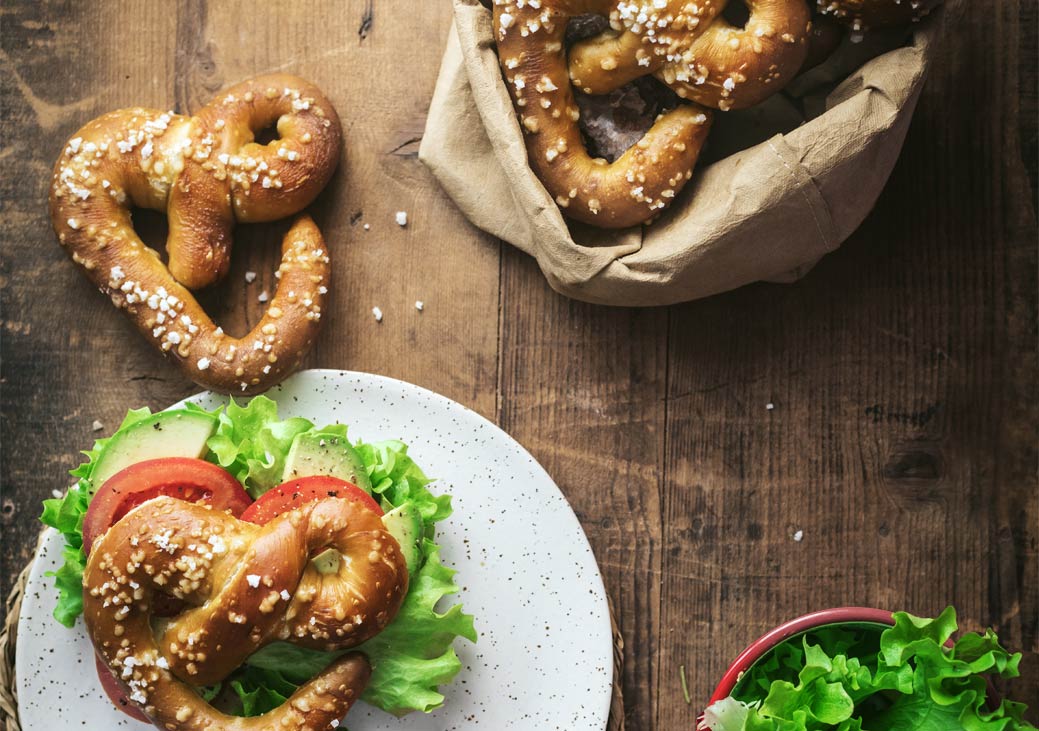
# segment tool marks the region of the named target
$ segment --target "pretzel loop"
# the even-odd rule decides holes
[[[589,93],[605,94],[635,78],[651,72],[683,98],[724,111],[756,105],[783,87],[800,69],[806,57],[810,15],[805,0],[744,0],[750,17],[742,27],[736,27],[721,16],[729,0],[669,0],[665,2],[616,2],[609,16],[614,29],[576,44],[570,54],[570,73],[575,83]]]
[[[618,228],[642,224],[665,208],[692,176],[692,170],[710,128],[711,112],[691,105],[683,105],[660,116],[643,138],[612,163],[591,157],[585,148],[578,125],[579,114],[568,75],[564,36],[569,18],[591,12],[608,14],[614,0],[495,0],[493,19],[501,66],[523,129],[530,165],[551,195],[569,217],[604,228]]]
[[[158,727],[178,730],[283,731],[286,727],[322,731],[343,717],[363,690],[370,672],[367,661],[359,654],[346,655],[300,689],[283,705],[263,716],[247,718],[228,717],[205,702],[193,688],[222,681],[252,653],[274,640],[284,640],[329,652],[352,648],[381,631],[395,616],[407,591],[409,575],[398,545],[373,511],[352,501],[330,498],[304,505],[260,527],[198,505],[161,496],[132,511],[98,540],[90,553],[84,577],[84,619],[97,653],[126,687],[129,696]],[[172,596],[193,606],[170,622],[157,638],[152,628],[151,606],[157,593]],[[313,552],[331,546],[343,554],[337,574],[321,575],[308,561]]]
[[[157,348],[176,361],[188,377],[209,389],[250,393],[265,390],[287,376],[299,363],[316,334],[329,282],[330,262],[320,231],[305,214],[293,224],[283,243],[278,290],[261,322],[245,338],[231,338],[212,322],[189,291],[211,284],[227,274],[234,223],[267,221],[292,215],[309,205],[331,178],[341,150],[341,129],[333,106],[314,86],[294,77],[275,73],[238,84],[191,118],[136,107],[106,114],[87,124],[70,139],[56,165],[51,192],[51,216],[59,240],[89,277]],[[168,212],[168,267],[136,236],[129,213],[134,206]],[[281,137],[265,145],[255,143],[255,134],[274,122]]]

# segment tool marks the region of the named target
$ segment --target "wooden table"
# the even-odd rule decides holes
[[[45,206],[50,168],[65,139],[82,123],[105,111],[133,104],[193,111],[224,85],[259,72],[284,69],[312,80],[329,93],[343,118],[348,148],[344,167],[316,206],[319,222],[334,246],[336,299],[308,365],[382,372],[438,391],[493,419],[534,453],[569,497],[593,544],[626,639],[623,685],[628,729],[688,729],[726,664],[753,637],[792,615],[840,604],[875,605],[933,615],[952,602],[968,629],[992,624],[1011,646],[1025,651],[1025,678],[1014,685],[1020,699],[1039,706],[1039,503],[1037,445],[1036,5],[1022,0],[978,0],[945,15],[946,37],[893,177],[874,212],[856,235],[796,285],[757,285],[699,302],[659,309],[609,309],[570,301],[550,291],[532,260],[468,225],[415,157],[451,16],[448,2],[346,0],[267,3],[139,0],[98,4],[8,0],[3,11],[3,338],[2,563],[4,592],[33,550],[40,500],[65,484],[98,419],[108,433],[130,406],[161,407],[196,390],[147,345],[69,262],[54,240]],[[273,285],[275,247],[284,226],[239,228],[237,258],[227,283],[206,300],[231,331],[256,322],[262,310],[256,293]],[[165,224],[156,214],[137,217],[147,240],[162,245]],[[679,668],[687,670],[693,705],[684,702]],[[393,223],[397,210],[409,212],[407,229]],[[260,272],[257,283],[244,284],[246,269]]]

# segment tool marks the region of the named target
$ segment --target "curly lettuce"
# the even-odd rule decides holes
[[[76,618],[83,612],[82,579],[86,564],[86,557],[83,545],[83,522],[91,497],[89,478],[98,457],[113,437],[96,440],[92,449],[81,452],[87,460],[69,472],[76,480],[63,497],[43,501],[44,510],[40,518],[41,522],[58,530],[66,541],[62,554],[63,564],[57,571],[48,572],[47,576],[54,577],[59,596],[54,612],[55,619],[67,627],[73,628]],[[152,414],[150,409],[146,408],[129,410],[116,432],[122,431]]]
[[[438,687],[451,682],[462,667],[452,645],[457,637],[477,642],[472,615],[465,614],[458,603],[440,613],[436,606],[446,597],[459,591],[453,580],[455,572],[441,563],[439,546],[435,542],[435,524],[452,515],[450,495],[434,495],[428,488],[431,481],[409,455],[407,445],[397,440],[355,444],[370,478],[373,493],[387,511],[408,501],[417,507],[425,525],[421,562],[410,579],[409,591],[396,618],[384,631],[357,649],[366,653],[374,670],[363,700],[397,716],[414,711],[431,712],[445,702]],[[206,459],[228,469],[255,499],[280,482],[291,445],[295,436],[312,431],[347,438],[347,427],[339,424],[319,428],[303,417],[278,420],[276,403],[261,395],[242,406],[233,400],[209,412],[219,421],[207,444]],[[283,703],[296,689],[324,668],[337,656],[277,642],[256,653],[220,687],[208,689],[208,694],[237,698],[237,708],[230,709],[244,716],[260,715]],[[81,525],[90,500],[89,477],[98,457],[112,438],[97,441],[84,463],[71,472],[78,482],[62,498],[45,501],[41,521],[59,530],[65,538],[62,567],[52,574],[60,596],[54,617],[71,628],[82,611],[82,579],[85,562]],[[148,409],[131,410],[115,434],[151,414]]]
[[[819,629],[780,644],[745,675],[729,697],[711,705],[705,713],[704,724],[713,731],[955,731],[1037,731],[1023,716],[1025,706],[1007,700],[999,701],[988,696],[988,677],[1016,678],[1021,655],[1007,652],[990,629],[982,634],[968,633],[947,646],[957,627],[955,612],[950,606],[936,619],[924,619],[896,612],[893,627],[882,631],[851,625]]]

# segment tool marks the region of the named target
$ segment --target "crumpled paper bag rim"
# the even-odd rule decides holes
[[[871,210],[895,162],[924,79],[937,25],[933,17],[915,27],[911,43],[872,59],[838,85],[827,97],[827,111],[786,134],[776,135],[755,146],[699,168],[679,199],[652,225],[612,232],[569,222],[528,165],[523,136],[499,68],[488,9],[477,0],[454,0],[455,17],[418,155],[473,224],[534,256],[552,288],[568,296],[593,303],[616,305],[661,305],[696,299],[760,280],[790,282],[804,275],[822,255],[837,248]],[[855,174],[856,161],[871,177],[863,187]]]

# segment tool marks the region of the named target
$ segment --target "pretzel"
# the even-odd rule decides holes
[[[816,5],[819,12],[835,17],[857,32],[906,24],[919,21],[939,4],[941,0],[816,0]]]
[[[608,13],[613,0],[495,0],[493,18],[500,63],[521,122],[531,167],[562,210],[571,218],[605,228],[620,228],[644,223],[666,207],[689,180],[710,127],[711,112],[692,105],[682,105],[661,115],[646,134],[613,163],[588,155],[578,125],[579,112],[567,74],[564,36],[568,20],[575,15],[591,12]]]
[[[610,16],[612,30],[574,45],[571,49],[569,71],[574,84],[591,94],[607,93],[635,78],[652,73],[683,98],[724,111],[753,106],[779,90],[796,75],[806,57],[810,15],[805,0],[745,0],[749,18],[741,29],[731,25],[722,15],[728,0],[614,0]]]
[[[381,631],[396,615],[408,588],[408,572],[398,545],[374,511],[351,500],[328,498],[304,505],[260,527],[199,505],[161,496],[132,510],[93,544],[84,575],[84,620],[97,654],[126,688],[128,696],[158,728],[170,731],[283,731],[290,728],[323,731],[336,726],[363,691],[371,670],[362,654],[348,653],[295,692],[284,704],[262,716],[243,719],[226,715],[206,703],[193,688],[221,682],[251,654],[271,641],[280,640],[328,652],[352,648]],[[169,595],[191,606],[157,634],[151,626],[153,603],[158,595]],[[330,546],[343,554],[336,575],[321,576],[309,561],[310,555]]]
[[[121,309],[149,341],[177,363],[186,376],[205,387],[221,391],[260,392],[281,381],[297,367],[317,333],[330,277],[330,259],[320,232],[308,215],[298,217],[283,241],[278,288],[263,318],[246,337],[234,338],[215,325],[189,291],[210,285],[227,274],[234,223],[270,221],[295,214],[311,203],[332,176],[341,150],[341,128],[334,108],[314,85],[282,73],[253,78],[231,88],[192,117],[140,108],[118,110],[89,122],[68,141],[54,169],[50,200],[51,219],[59,241],[91,281]],[[169,220],[168,267],[136,235],[131,220],[132,206],[166,211]],[[264,146],[255,142],[254,135],[275,121],[280,138]]]

